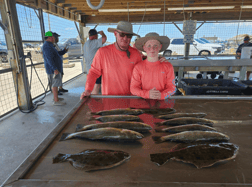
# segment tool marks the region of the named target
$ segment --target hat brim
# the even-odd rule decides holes
[[[140,38],[136,41],[135,45],[138,50],[143,51],[144,51],[143,47],[145,43],[149,40],[158,40],[162,45],[162,47],[160,51],[159,52],[165,51],[168,47],[170,43],[170,39],[168,37],[164,36],[153,36],[149,37],[146,37]]]
[[[121,31],[129,34],[133,34],[135,36],[139,36],[139,35],[132,32],[133,33],[124,32],[126,31],[119,30],[115,28],[108,28],[108,32],[114,33],[114,31]]]

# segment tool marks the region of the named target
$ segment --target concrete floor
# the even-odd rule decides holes
[[[83,74],[71,82],[69,82],[62,87],[69,90],[69,93],[64,93],[62,97],[68,103],[64,106],[52,106],[53,93],[49,93],[44,100],[46,103],[43,105],[39,106],[36,110],[31,113],[25,114],[19,111],[16,111],[10,115],[1,119],[0,124],[0,186],[15,170],[44,139],[54,128],[67,114],[80,100],[80,96],[84,89],[85,84],[86,80],[86,75]]]

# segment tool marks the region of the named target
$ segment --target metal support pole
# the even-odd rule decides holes
[[[239,80],[245,80],[246,76],[247,67],[246,66],[242,66],[240,70]]]
[[[39,14],[38,19],[39,17],[41,32],[43,44],[45,41],[45,37],[44,39],[45,33],[44,21],[43,14],[43,10],[42,9],[38,9]]]
[[[16,0],[2,0],[4,1],[0,1],[0,7],[2,19],[3,24],[8,28],[8,30],[5,34],[6,41],[8,50],[8,59],[12,69],[13,79],[17,94],[17,98],[20,109],[25,110],[29,110],[33,108],[31,96],[29,88],[29,84],[27,76],[26,66],[24,57],[24,53],[22,45],[22,40],[20,30],[17,13],[16,10]]]
[[[184,72],[184,67],[179,67],[178,76],[178,87],[180,87],[180,82],[184,75],[183,76]]]
[[[84,52],[83,48],[86,41],[84,37],[84,31],[85,23],[83,24],[84,23],[79,23],[79,34],[82,45],[81,44],[82,48],[82,54],[83,54],[81,62],[82,67],[82,71],[83,73],[87,73],[86,65],[84,57]]]
[[[187,60],[188,60],[189,53],[190,49],[190,43],[185,43],[184,50],[184,59]]]

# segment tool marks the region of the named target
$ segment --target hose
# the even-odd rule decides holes
[[[96,10],[100,9],[104,4],[105,0],[101,0],[99,5],[97,6],[91,5],[93,4],[89,1],[91,0],[86,0],[86,1],[88,5],[91,9]]]

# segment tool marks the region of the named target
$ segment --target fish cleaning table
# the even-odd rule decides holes
[[[146,100],[133,97],[112,97],[108,98],[100,96],[95,98],[86,98],[78,103],[69,113],[57,126],[5,182],[4,186],[8,187],[33,186],[40,187],[44,186],[61,187],[69,186],[106,187],[117,186],[126,187],[130,186],[147,187],[187,186],[192,187],[211,186],[215,187],[224,186],[252,186],[252,161],[251,157],[252,153],[252,109],[252,101],[236,100],[216,100],[172,99],[164,101]],[[182,162],[170,161],[160,167],[150,161],[150,154],[155,153],[166,152],[177,144],[173,142],[167,142],[156,145],[152,139],[152,135],[165,135],[165,133],[158,133],[152,130],[148,133],[143,133],[145,137],[139,141],[133,142],[122,142],[98,141],[74,139],[63,141],[58,141],[63,133],[74,133],[77,124],[84,124],[99,123],[96,121],[89,121],[92,112],[120,108],[130,108],[162,108],[173,107],[177,112],[190,113],[203,112],[207,114],[205,118],[215,120],[214,128],[230,137],[230,142],[239,146],[239,152],[235,159],[226,162],[218,163],[211,167],[198,169],[193,164],[187,164]],[[110,169],[88,172],[76,169],[68,162],[53,164],[51,159],[59,153],[72,154],[78,153],[87,149],[102,149],[119,150],[130,153],[131,159],[118,166]],[[148,114],[142,114],[138,116],[146,123],[155,128],[154,122],[159,122],[163,120],[153,118],[153,116]]]

